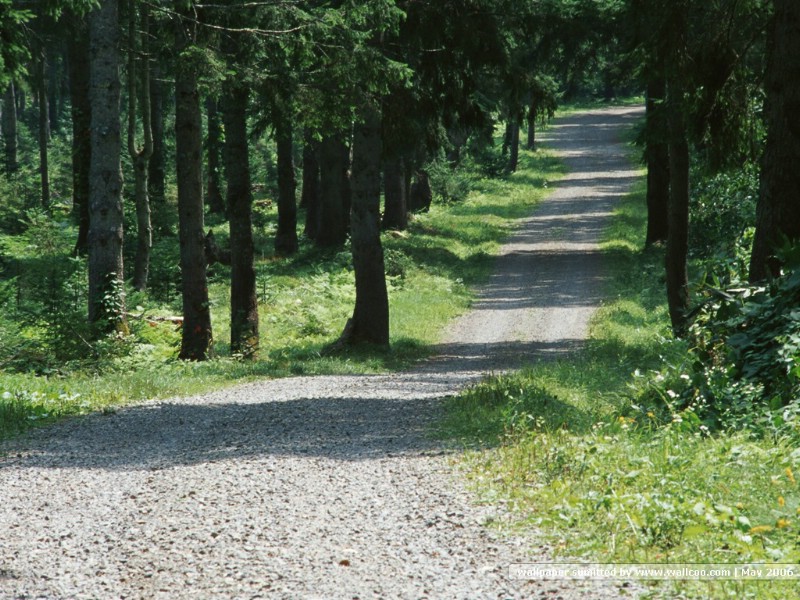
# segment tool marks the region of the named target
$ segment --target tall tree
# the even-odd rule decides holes
[[[319,144],[310,132],[306,131],[304,137],[302,176],[302,188],[301,207],[305,207],[306,213],[304,228],[304,235],[311,240],[316,239],[320,226],[320,206],[321,198],[320,169],[318,157]]]
[[[128,0],[128,36],[129,40],[128,71],[128,124],[127,139],[128,151],[133,165],[135,188],[134,194],[137,223],[137,246],[134,270],[133,285],[136,290],[143,291],[147,287],[152,241],[151,211],[148,189],[149,162],[153,152],[153,141],[150,102],[149,8],[144,4],[141,14],[141,49],[138,41],[137,14],[135,0]],[[139,98],[141,98],[141,118],[143,134],[143,144],[139,147],[136,139]],[[141,86],[137,86],[137,79],[141,80]]]
[[[652,74],[647,84],[645,138],[645,158],[647,169],[647,185],[646,200],[648,212],[646,242],[647,246],[666,241],[668,237],[668,216],[670,180],[669,161],[669,147],[666,139],[667,125],[665,116],[666,86],[663,74]]]
[[[765,113],[768,128],[766,147],[763,155],[760,190],[757,211],[757,226],[751,258],[749,278],[753,282],[759,282],[771,275],[776,276],[780,273],[781,263],[774,255],[774,249],[785,238],[793,242],[800,238],[800,4],[794,0],[774,0],[775,13],[771,24],[765,88],[767,95]]]
[[[207,137],[206,143],[207,159],[207,173],[206,200],[210,213],[221,214],[226,213],[221,188],[221,162],[220,158],[222,145],[222,129],[217,99],[211,96],[206,99]]]
[[[389,311],[385,272],[384,258],[380,237],[380,201],[382,144],[381,140],[380,111],[370,103],[362,108],[361,121],[355,127],[353,143],[352,203],[351,222],[352,250],[356,284],[356,296],[355,309],[343,335],[343,342],[365,342],[381,346],[389,346]]]
[[[73,254],[82,256],[88,253],[90,168],[91,160],[91,114],[89,68],[89,30],[86,18],[70,10],[67,15],[67,20],[69,32],[67,45],[72,129],[72,152],[73,212],[78,222],[78,234]]]
[[[13,81],[8,83],[5,89],[3,97],[3,105],[1,129],[3,140],[4,153],[3,168],[4,172],[8,174],[14,174],[18,169],[18,131],[17,104],[15,86]]]
[[[273,117],[277,150],[278,184],[278,224],[275,241],[275,249],[278,254],[285,255],[292,255],[298,250],[297,221],[296,182],[295,173],[293,135],[293,117],[290,99],[278,97],[274,103],[273,110]]]
[[[211,349],[212,332],[206,270],[203,191],[202,182],[202,118],[196,58],[193,54],[197,46],[197,22],[191,11],[191,3],[181,3],[179,17],[175,23],[175,46],[177,53],[175,87],[175,132],[178,199],[180,256],[183,314],[182,341],[179,357],[185,360],[206,360]]]
[[[119,40],[118,0],[103,0],[90,15],[90,83],[91,115],[91,152],[89,213],[90,227],[88,236],[89,256],[89,320],[105,329],[113,327],[126,328],[123,272],[123,226],[120,113]]]

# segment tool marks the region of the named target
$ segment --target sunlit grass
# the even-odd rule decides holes
[[[800,450],[788,439],[754,439],[742,433],[710,436],[701,429],[678,421],[662,426],[634,406],[647,380],[635,375],[684,357],[685,346],[668,338],[669,322],[664,299],[662,249],[643,250],[645,217],[642,185],[620,207],[603,244],[615,277],[607,292],[608,299],[594,318],[587,347],[564,360],[539,363],[520,373],[490,379],[451,401],[441,434],[455,445],[472,449],[461,463],[483,501],[504,501],[518,517],[512,527],[543,532],[559,557],[611,563],[695,563],[800,562],[797,531],[800,526],[800,490],[796,480],[800,467]],[[798,598],[796,581],[669,582],[660,589],[668,597],[715,598]]]
[[[126,345],[109,344],[121,354],[96,364],[88,359],[81,364],[59,365],[45,374],[0,372],[0,438],[35,424],[96,410],[113,410],[113,406],[144,399],[194,394],[256,378],[302,374],[373,373],[406,368],[430,353],[448,322],[470,306],[473,286],[488,275],[500,244],[513,227],[515,219],[526,216],[548,191],[546,183],[561,177],[562,165],[550,152],[522,153],[520,172],[496,181],[469,173],[474,190],[464,201],[446,205],[434,204],[429,212],[413,216],[408,232],[383,234],[389,289],[391,351],[359,347],[327,356],[322,350],[339,336],[353,310],[355,295],[350,248],[323,252],[304,239],[296,257],[276,258],[271,249],[275,208],[262,209],[256,235],[256,264],[260,327],[260,349],[254,361],[243,361],[229,355],[229,268],[218,264],[209,268],[209,289],[214,339],[214,358],[200,363],[186,363],[176,359],[180,344],[179,325],[158,318],[180,315],[180,298],[176,291],[169,300],[154,300],[146,294],[129,293],[133,339]],[[220,246],[228,244],[228,227],[218,216],[208,219]],[[176,250],[164,247],[160,250],[177,265]]]

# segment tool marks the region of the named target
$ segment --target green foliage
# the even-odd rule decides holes
[[[471,182],[467,175],[457,166],[453,165],[443,157],[428,163],[424,170],[428,173],[434,201],[446,204],[464,201],[471,190]]]
[[[474,448],[463,461],[482,501],[501,502],[513,512],[512,528],[530,528],[549,539],[558,557],[596,562],[691,563],[797,562],[800,558],[796,530],[800,504],[798,435],[787,427],[772,427],[772,435],[753,437],[750,431],[714,432],[701,418],[700,405],[677,407],[681,386],[692,388],[678,365],[687,366],[687,342],[664,337],[669,325],[663,294],[659,253],[652,249],[642,252],[645,218],[644,187],[621,205],[605,246],[608,264],[615,276],[609,284],[608,300],[595,317],[587,347],[567,358],[537,363],[521,373],[491,378],[450,401],[441,433],[456,445]],[[795,582],[770,581],[767,585],[729,581],[704,582],[674,581],[653,590],[654,596],[702,598],[795,598]],[[657,396],[672,407],[666,414],[643,400]],[[775,306],[766,312],[777,319],[779,308]]]

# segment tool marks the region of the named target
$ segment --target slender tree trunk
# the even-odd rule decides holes
[[[527,149],[532,151],[536,149],[536,119],[538,108],[535,100],[533,98],[530,103],[527,118],[527,141],[526,145]]]
[[[59,109],[62,104],[60,100],[61,82],[60,84],[62,70],[59,67],[59,59],[61,55],[61,40],[58,40],[57,46],[49,45],[45,52],[46,59],[47,87],[49,130],[51,134],[60,130],[60,114]]]
[[[345,195],[343,169],[347,169],[343,159],[346,152],[346,145],[336,136],[326,136],[320,144],[320,176],[321,186],[320,227],[315,241],[318,246],[325,247],[339,246],[344,243],[347,233],[347,214],[344,201]]]
[[[668,237],[670,173],[669,168],[669,147],[665,140],[667,136],[667,126],[663,104],[666,93],[664,79],[658,76],[650,80],[647,87],[646,118],[646,145],[645,154],[647,165],[647,200],[648,216],[646,240],[647,246],[666,241]]]
[[[87,243],[89,227],[89,200],[91,153],[91,106],[89,96],[89,34],[87,21],[82,17],[70,12],[69,19],[70,26],[67,47],[69,71],[69,87],[71,103],[72,139],[73,212],[78,222],[78,235],[73,254],[77,256],[85,256],[88,251]]]
[[[123,226],[120,113],[119,42],[118,4],[116,0],[103,0],[98,9],[90,13],[90,87],[91,109],[91,151],[89,212],[90,226],[88,237],[89,253],[88,263],[89,279],[89,320],[105,330],[112,328],[126,330],[123,273]]]
[[[303,160],[302,205],[306,211],[304,234],[307,238],[314,240],[317,236],[320,228],[320,211],[321,197],[319,153],[319,143],[307,132],[304,139]]]
[[[403,157],[397,156],[386,160],[384,166],[384,193],[385,207],[382,226],[384,230],[395,230],[402,231],[408,228],[408,215],[406,185],[406,172]]]
[[[800,18],[800,4],[794,0],[774,0],[775,12],[771,26],[765,87],[767,96],[765,111],[767,123],[767,141],[762,160],[761,180],[757,211],[756,231],[750,264],[749,281],[756,283],[781,273],[781,263],[772,253],[783,237],[793,241],[800,239],[800,109]]]
[[[380,112],[369,105],[363,112],[363,123],[356,126],[353,144],[352,202],[351,221],[352,248],[356,285],[356,299],[354,313],[342,339],[348,342],[365,342],[385,347],[389,346],[389,310],[385,274],[384,257],[380,237],[381,141]]]
[[[249,95],[247,89],[233,85],[224,98],[223,113],[225,128],[225,153],[227,180],[227,202],[230,222],[231,258],[231,353],[251,357],[257,351],[259,343],[259,324],[254,263],[254,250],[252,230],[252,200],[246,113]]]
[[[212,335],[204,246],[205,241],[202,175],[202,115],[196,68],[188,57],[180,55],[189,47],[195,44],[196,25],[188,19],[181,19],[176,22],[176,48],[179,56],[176,72],[175,86],[176,104],[175,129],[179,224],[180,255],[183,313],[182,341],[179,357],[185,360],[206,360],[211,349]]]
[[[151,65],[150,100],[152,137],[153,135],[153,152],[149,162],[148,173],[149,192],[152,210],[155,216],[155,223],[159,233],[163,235],[172,233],[169,224],[170,220],[166,218],[159,218],[166,213],[165,184],[165,150],[164,139],[165,135],[164,114],[164,84],[161,80],[161,72],[157,62]]]
[[[517,171],[519,160],[520,138],[520,123],[515,119],[510,125],[510,145],[508,169],[512,173]]]
[[[137,249],[134,270],[133,285],[136,290],[143,291],[147,286],[152,240],[151,212],[148,191],[148,168],[153,149],[150,102],[149,44],[149,17],[146,6],[142,7],[141,27],[142,31],[142,53],[144,57],[140,66],[136,56],[138,49],[136,26],[136,8],[133,0],[129,0],[128,8],[129,24],[128,97],[128,151],[133,165],[135,186],[135,202],[137,221]],[[139,73],[141,78],[141,113],[144,142],[142,147],[138,148],[136,142],[137,116],[137,99],[138,93],[136,80]]]
[[[216,214],[225,214],[225,208],[220,183],[220,169],[221,163],[220,159],[222,138],[222,130],[218,108],[218,104],[216,99],[209,97],[206,101],[207,127],[207,202],[210,212]]]
[[[37,96],[39,114],[38,115],[38,133],[40,168],[41,200],[42,205],[45,209],[49,209],[51,201],[49,174],[48,146],[50,137],[50,122],[46,72],[47,74],[46,50],[43,46],[39,51],[36,64]]]
[[[689,200],[689,149],[685,124],[680,106],[676,102],[670,106],[669,123],[670,130],[669,157],[670,184],[668,236],[666,254],[666,271],[668,306],[673,331],[678,338],[685,333],[686,317],[689,307],[688,276],[687,266],[688,254]]]
[[[296,186],[293,152],[293,129],[290,115],[284,110],[276,110],[275,129],[277,146],[278,178],[278,223],[275,241],[275,250],[280,255],[292,255],[298,250],[297,225]]]
[[[18,169],[17,148],[18,150],[18,136],[17,132],[18,126],[15,86],[12,81],[6,88],[3,99],[2,126],[2,131],[4,147],[4,157],[3,166],[6,174],[14,174]]]

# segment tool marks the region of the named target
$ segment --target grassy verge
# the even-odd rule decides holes
[[[521,373],[489,380],[451,401],[443,433],[455,443],[472,448],[463,464],[485,502],[506,500],[518,517],[517,527],[542,529],[559,555],[609,563],[695,563],[800,562],[798,531],[800,524],[800,451],[789,438],[755,439],[742,433],[712,435],[676,416],[672,424],[657,426],[636,405],[637,398],[652,391],[638,374],[659,370],[665,362],[682,360],[686,347],[668,339],[668,320],[664,299],[661,250],[642,251],[645,218],[642,186],[624,201],[603,245],[615,277],[606,302],[594,319],[589,347],[566,360],[538,364]],[[719,598],[800,598],[796,581],[742,582],[669,582],[666,597]]]
[[[128,293],[133,336],[84,347],[63,361],[57,354],[77,340],[72,323],[79,323],[86,311],[80,305],[71,305],[69,314],[58,303],[50,310],[23,314],[18,306],[36,306],[25,298],[42,292],[37,286],[68,261],[74,232],[44,219],[26,235],[0,238],[0,256],[5,249],[22,264],[17,278],[0,282],[0,305],[14,310],[0,315],[0,339],[7,350],[0,350],[0,438],[54,419],[113,407],[134,400],[198,393],[253,378],[306,374],[376,372],[401,369],[429,353],[445,323],[468,307],[472,297],[468,288],[488,275],[493,256],[516,218],[526,216],[547,191],[546,182],[560,177],[561,163],[548,152],[523,153],[520,173],[503,179],[486,179],[475,173],[464,174],[473,190],[463,202],[434,205],[428,213],[415,216],[407,232],[384,234],[390,301],[392,351],[380,353],[365,347],[333,356],[321,356],[321,349],[339,335],[354,306],[354,279],[349,248],[323,253],[304,241],[298,254],[286,260],[272,256],[271,245],[275,219],[274,208],[267,207],[259,216],[257,277],[260,309],[261,349],[257,360],[243,361],[230,356],[228,345],[229,275],[227,268],[216,264],[209,271],[216,358],[202,363],[186,363],[175,359],[180,340],[175,324],[158,318],[180,314],[180,298],[172,284],[177,257],[174,238],[163,238],[154,250],[153,280],[161,285],[149,294]],[[226,244],[227,230],[223,223],[212,223],[220,246]],[[70,281],[80,282],[82,264],[74,268]],[[47,253],[43,255],[39,238],[48,240]],[[44,275],[25,278],[25,272]]]

